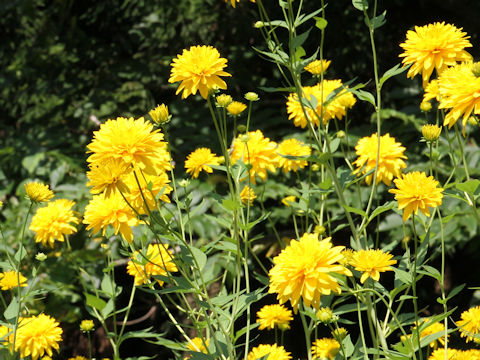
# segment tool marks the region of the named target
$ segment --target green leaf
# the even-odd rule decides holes
[[[237,210],[241,208],[241,204],[237,201],[232,199],[223,199],[222,201],[222,205],[228,210],[233,211]]]
[[[100,311],[106,306],[106,302],[103,300],[99,298],[94,295],[86,293],[84,293],[86,300],[86,305],[94,308]]]
[[[316,22],[315,26],[321,30],[324,30],[326,27],[328,23],[327,20],[322,17],[315,17],[313,18],[317,21]]]
[[[369,102],[371,104],[375,107],[376,105],[375,97],[370,93],[366,91],[358,89],[351,89],[351,92],[357,96],[360,100]]]
[[[303,58],[302,57],[306,55],[306,53],[303,47],[302,46],[298,46],[300,47],[296,48],[294,57],[294,61],[299,61]]]
[[[307,39],[311,30],[312,29],[310,29],[305,32],[299,35],[294,37],[291,41],[291,43],[290,45],[292,49],[296,49],[302,45]]]
[[[14,258],[19,264],[25,257],[27,253],[26,249],[20,243],[20,246],[16,253],[15,252]]]
[[[480,184],[480,180],[476,179],[472,179],[474,180],[469,180],[465,182],[461,183],[457,183],[455,186],[458,190],[466,192],[473,195],[477,189]]]
[[[369,223],[376,217],[382,213],[390,210],[394,208],[395,206],[395,202],[391,201],[383,205],[378,207],[373,211],[368,220],[368,224]]]
[[[107,295],[111,297],[115,295],[115,285],[111,277],[106,274],[105,274],[102,280],[101,285],[101,290]]]
[[[113,312],[114,308],[114,300],[112,299],[110,299],[106,304],[104,308],[101,311],[102,316],[105,318],[106,318]]]
[[[4,312],[4,316],[6,320],[10,320],[16,318],[19,313],[19,309],[20,305],[17,301],[16,297],[12,298],[10,303]]]
[[[411,284],[412,280],[412,276],[407,272],[403,270],[393,267],[392,269],[394,270],[395,274],[395,278],[401,281],[402,283],[407,284]]]
[[[352,3],[355,8],[361,11],[367,10],[369,5],[367,0],[352,0]]]
[[[202,270],[205,265],[207,261],[207,257],[203,251],[193,246],[189,246],[188,248],[185,246],[181,245],[182,253],[182,258],[184,262],[200,271]]]
[[[23,167],[30,173],[28,174],[33,174],[36,168],[37,168],[41,161],[45,159],[45,155],[47,155],[43,152],[40,152],[33,155],[27,156],[23,158],[22,163]]]
[[[408,67],[401,67],[401,64],[398,64],[386,71],[380,79],[379,83],[381,88],[382,87],[383,83],[390,78],[399,74],[402,73],[408,69]]]
[[[333,139],[330,143],[330,149],[331,153],[334,153],[338,148],[340,144],[340,138],[337,138]]]
[[[376,29],[384,25],[386,22],[385,15],[386,17],[386,9],[383,13],[371,19],[370,18],[370,23],[373,29]],[[368,24],[367,25],[368,27]]]
[[[366,215],[365,211],[345,205],[343,207],[349,212],[358,214],[362,216],[363,217],[367,216]]]

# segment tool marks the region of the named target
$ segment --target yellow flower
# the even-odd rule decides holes
[[[260,130],[255,131],[252,131],[245,135],[240,136],[235,139],[233,145],[233,150],[231,156],[232,163],[235,164],[237,160],[241,160],[246,164],[251,164],[252,166],[249,172],[250,180],[254,184],[256,183],[255,174],[265,182],[267,175],[267,171],[274,172],[277,164],[277,156],[275,151],[277,144],[264,136]]]
[[[10,344],[11,346],[13,343],[13,331],[9,327],[2,325],[0,325],[0,346],[6,347]]]
[[[431,176],[427,177],[424,172],[415,171],[405,174],[393,181],[398,189],[390,189],[389,192],[395,194],[395,198],[398,202],[400,210],[404,208],[403,217],[403,221],[406,222],[412,213],[417,214],[418,210],[419,210],[427,216],[430,216],[429,207],[434,208],[441,205],[443,196],[442,192],[443,188],[438,187],[438,182]]]
[[[173,189],[169,184],[170,180],[166,172],[159,173],[159,175],[137,174],[137,178],[132,171],[124,180],[129,192],[124,194],[131,206],[133,206],[138,213],[143,214],[148,213],[147,207],[151,210],[155,209],[156,205],[156,199],[168,203],[170,203],[169,195]]]
[[[49,201],[54,195],[53,191],[49,189],[49,186],[38,182],[31,182],[24,185],[26,192],[26,194],[31,201],[36,203],[45,202]]]
[[[233,100],[231,96],[226,94],[222,94],[215,97],[218,106],[221,107],[225,108],[232,103]]]
[[[261,308],[257,313],[257,318],[256,322],[260,324],[258,329],[261,330],[268,329],[272,330],[276,327],[283,331],[289,329],[290,329],[289,322],[293,320],[292,311],[286,308],[285,306],[277,304],[272,305],[266,305]]]
[[[445,358],[448,360],[458,360],[465,359],[463,355],[464,351],[454,349],[449,347],[447,350],[447,354],[445,354],[445,350],[444,348],[440,348],[433,351],[429,357],[428,360],[445,360]]]
[[[148,174],[156,175],[159,170],[169,170],[171,166],[169,154],[167,150],[167,144],[163,140],[164,136],[159,129],[153,131],[153,125],[142,117],[136,120],[132,118],[127,119],[120,117],[114,120],[108,120],[100,126],[99,130],[94,132],[94,137],[91,143],[86,147],[89,149],[88,153],[93,153],[87,158],[87,162],[101,166],[117,159],[123,161],[127,167],[132,167],[143,171]]]
[[[369,276],[375,281],[379,281],[380,276],[380,272],[393,271],[392,267],[389,265],[393,265],[397,263],[397,261],[392,259],[393,255],[389,254],[388,252],[384,253],[382,250],[376,249],[369,249],[367,250],[360,250],[353,253],[353,257],[350,263],[355,269],[363,273],[360,280],[362,284],[363,284]]]
[[[445,117],[443,125],[450,128],[456,123],[458,119],[462,117],[463,133],[465,136],[465,127],[469,117],[473,114],[480,114],[480,78],[475,76],[472,71],[472,63],[463,63],[447,69],[441,74],[438,80],[438,86],[440,97],[439,109],[444,109],[448,112]]]
[[[165,276],[169,272],[174,272],[178,271],[177,267],[173,261],[173,258],[171,254],[168,250],[168,244],[163,245],[163,244],[156,243],[154,244],[149,244],[145,253],[135,252],[127,265],[127,272],[129,275],[134,276],[135,285],[139,286],[140,285],[149,283],[151,277],[157,275]],[[164,281],[157,278],[158,284],[163,285]]]
[[[340,345],[338,341],[334,339],[330,338],[321,338],[323,339],[318,339],[314,341],[311,348],[313,359],[326,359],[333,360],[339,351],[340,349]]]
[[[117,191],[107,198],[105,194],[95,195],[90,201],[85,208],[83,224],[87,224],[87,230],[92,229],[94,234],[102,230],[102,235],[105,235],[105,232],[108,225],[113,226],[115,235],[120,233],[125,240],[130,243],[133,241],[133,233],[131,227],[139,224],[139,221],[132,210]]]
[[[328,60],[323,59],[321,60],[315,60],[311,62],[306,66],[303,68],[307,71],[313,75],[319,76],[323,73],[325,73],[329,66],[331,62],[332,61]]]
[[[284,197],[281,201],[285,206],[289,207],[294,203],[296,202],[296,196],[292,195],[291,195]]]
[[[59,323],[53,318],[44,314],[21,319],[17,330],[15,342],[15,351],[20,351],[20,356],[23,357],[31,356],[32,360],[36,360],[46,354],[52,357],[52,349],[59,350],[59,345],[58,343],[62,341],[62,336],[63,330],[59,327]]]
[[[76,227],[71,224],[79,224],[80,220],[76,217],[72,208],[76,204],[72,201],[65,199],[59,199],[48,203],[45,207],[43,207],[38,209],[32,219],[29,229],[35,232],[35,242],[41,242],[45,247],[48,243],[53,248],[55,240],[62,242],[64,241],[65,235],[71,235],[77,231]]]
[[[228,113],[233,116],[236,116],[243,112],[247,107],[245,104],[237,101],[232,101],[226,108]]]
[[[333,91],[343,86],[341,80],[326,80],[314,86],[307,86],[302,88],[303,94],[303,103],[317,104],[314,110],[309,106],[305,106],[302,110],[302,105],[299,101],[296,93],[291,93],[288,98],[287,103],[287,111],[290,120],[293,120],[295,126],[305,128],[310,120],[313,126],[319,126],[319,119],[322,118],[325,125],[330,119],[334,118],[341,119],[345,116],[347,108],[351,108],[357,102],[352,93],[344,89],[340,90],[335,96],[327,101],[327,99]],[[308,117],[308,121],[305,116],[304,109]]]
[[[283,346],[279,346],[276,344],[270,345],[262,344],[258,346],[253,348],[252,349],[247,356],[247,360],[254,360],[263,359],[264,356],[268,355],[265,360],[291,360],[291,354],[285,350]]]
[[[226,67],[227,59],[221,58],[218,50],[211,46],[193,46],[188,50],[184,49],[181,55],[177,55],[177,58],[173,59],[171,64],[172,68],[170,77],[168,82],[171,83],[182,81],[176,92],[178,95],[183,89],[182,98],[185,99],[191,94],[195,95],[199,91],[202,97],[206,99],[208,95],[212,90],[221,89],[226,89],[227,85],[219,76],[232,76],[223,70]]]
[[[208,173],[212,173],[214,171],[210,165],[218,166],[221,162],[221,158],[212,153],[210,149],[206,148],[198,148],[187,156],[185,163],[186,172],[191,174],[192,178],[198,178],[200,171],[204,171]]]
[[[89,331],[93,330],[94,326],[94,322],[91,320],[82,320],[80,324],[80,329],[84,332],[89,332]]]
[[[112,192],[119,190],[124,193],[128,191],[128,187],[124,184],[124,176],[131,172],[131,167],[121,159],[110,159],[99,163],[93,163],[89,165],[90,170],[85,174],[89,180],[86,185],[91,187],[90,192],[94,194],[99,194],[105,191],[108,198]]]
[[[423,136],[426,141],[436,141],[439,137],[441,133],[442,128],[434,124],[427,124],[422,126],[421,131]]]
[[[445,328],[443,324],[439,322],[436,322],[429,325],[420,332],[420,338],[424,338],[425,337],[433,334],[440,333],[444,334],[445,330]],[[431,342],[429,345],[431,348],[436,349],[440,343],[443,346],[445,343],[445,336],[443,335],[443,336]],[[423,319],[423,323],[427,323],[430,319]],[[418,327],[414,326],[412,329],[412,333]]]
[[[399,56],[404,58],[402,61],[404,65],[413,64],[408,71],[407,77],[412,78],[421,72],[424,86],[427,84],[434,69],[440,74],[449,66],[455,65],[457,61],[467,61],[471,59],[471,55],[463,49],[472,46],[466,33],[455,27],[454,25],[436,22],[422,27],[415,26],[415,31],[409,30],[406,36],[406,41],[400,45],[405,51]]]
[[[22,287],[26,287],[27,285],[27,278],[26,278],[20,273],[18,273],[12,270],[13,271],[9,271],[0,273],[0,284],[1,290],[9,290],[15,288],[19,286]]]
[[[393,178],[401,175],[402,169],[407,166],[403,159],[408,159],[403,153],[407,149],[403,146],[387,133],[380,137],[380,146],[378,168],[376,183],[377,185],[382,181],[389,187]],[[358,168],[353,172],[365,174],[375,169],[377,161],[378,138],[375,132],[372,136],[360,138],[355,148],[358,157],[353,163]],[[374,174],[370,174],[365,179],[367,186],[371,184]]]
[[[331,333],[335,340],[336,340],[339,342],[343,341],[344,338],[348,335],[348,331],[344,328],[343,327],[339,327],[331,332]]]
[[[168,108],[169,107],[164,104],[162,104],[158,106],[150,111],[149,110],[149,114],[155,123],[159,124],[163,124],[169,120],[169,113]]]
[[[320,322],[324,323],[328,323],[332,322],[333,318],[333,314],[332,310],[328,307],[322,307],[321,309],[320,307],[316,313],[316,317]]]
[[[252,205],[254,201],[257,197],[253,189],[248,186],[245,186],[240,193],[241,202],[246,205],[248,205],[246,204]]]
[[[438,85],[438,80],[435,79],[430,81],[425,88],[425,91],[422,102],[428,102],[433,99],[437,100],[435,101],[440,101],[440,95]]]
[[[299,169],[303,169],[307,165],[307,161],[303,159],[293,159],[290,157],[308,157],[311,153],[311,148],[300,141],[293,138],[282,141],[278,146],[277,150],[279,167],[281,167],[283,172],[285,173],[292,170],[295,172]]]
[[[196,337],[190,340],[192,341],[186,344],[186,347],[190,350],[196,352],[201,352],[206,354],[208,353],[207,349],[209,345],[209,339],[206,339],[205,342],[200,337]]]
[[[226,4],[227,3],[230,1],[230,2],[233,8],[234,7],[235,9],[236,5],[236,2],[240,2],[240,0],[229,0],[225,0]],[[251,3],[255,3],[257,1],[255,0],[250,0]]]
[[[480,338],[478,335],[480,334],[480,306],[476,306],[469,309],[469,310],[462,312],[461,316],[461,320],[457,321],[456,324],[459,328],[461,337],[466,337],[466,342],[472,341],[479,342]]]
[[[258,101],[259,99],[259,97],[257,93],[253,92],[247,92],[244,96],[247,101],[253,101],[251,102]]]
[[[277,298],[281,304],[290,301],[295,313],[297,312],[299,300],[302,298],[305,306],[311,306],[317,309],[320,305],[320,299],[321,295],[328,295],[333,291],[340,294],[341,289],[337,281],[336,275],[341,274],[351,276],[351,272],[343,266],[338,263],[343,257],[341,253],[344,248],[343,246],[337,246],[333,247],[329,237],[322,240],[318,240],[318,234],[313,234],[305,233],[298,241],[292,239],[289,245],[277,256],[273,260],[274,266],[269,272],[270,282],[269,293],[277,293]]]
[[[1,202],[0,200],[0,208],[2,208],[3,204],[2,200]]]

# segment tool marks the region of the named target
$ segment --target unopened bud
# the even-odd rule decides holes
[[[46,260],[47,258],[47,256],[42,252],[40,252],[36,254],[35,259],[38,261],[42,262]]]
[[[254,27],[258,29],[263,27],[265,26],[264,22],[260,21],[256,21],[258,22],[255,22]]]
[[[257,93],[253,92],[247,92],[244,96],[246,100],[251,101],[258,101],[259,99],[259,97]]]
[[[421,111],[426,112],[430,111],[432,108],[432,106],[430,102],[428,101],[422,101],[420,105],[420,107]]]
[[[426,124],[428,125],[423,125],[421,129],[422,134],[425,140],[430,142],[435,141],[439,138],[442,128],[434,124]]]
[[[225,108],[232,103],[233,100],[231,96],[230,95],[222,94],[217,96],[216,97],[217,104],[219,107],[223,107]]]

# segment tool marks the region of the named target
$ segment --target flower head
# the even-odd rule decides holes
[[[438,80],[438,89],[440,97],[439,109],[444,109],[448,112],[445,117],[443,125],[450,128],[456,123],[459,118],[462,118],[463,130],[465,136],[465,127],[469,117],[473,114],[480,114],[480,78],[475,76],[472,71],[472,63],[463,63],[447,69],[441,74]]]
[[[219,76],[232,76],[223,70],[227,65],[227,59],[221,58],[218,50],[211,46],[192,46],[188,50],[184,49],[181,55],[177,55],[177,58],[173,59],[171,64],[172,68],[170,77],[168,81],[171,83],[182,81],[176,92],[178,94],[183,91],[182,98],[185,99],[191,94],[195,95],[199,91],[202,97],[206,99],[208,95],[212,90],[221,89],[226,89],[227,85]]]
[[[152,276],[158,275],[165,276],[169,272],[174,272],[178,271],[177,267],[173,261],[173,256],[168,250],[168,244],[163,245],[163,244],[156,243],[154,244],[149,244],[145,253],[135,252],[127,265],[127,273],[132,276],[134,276],[135,281],[135,285],[147,284]],[[163,285],[163,281],[157,278],[158,284]]]
[[[456,325],[459,327],[461,337],[466,337],[467,342],[471,341],[480,342],[480,306],[476,306],[469,309],[469,310],[462,312],[461,316],[461,320],[457,321]]]
[[[64,241],[65,235],[70,235],[78,231],[74,225],[79,224],[80,220],[74,213],[72,209],[75,203],[72,201],[65,199],[59,199],[48,203],[45,207],[43,207],[38,209],[32,219],[29,229],[35,232],[35,242],[41,242],[45,247],[48,243],[53,248],[55,240],[62,242]]]
[[[280,168],[281,166],[283,172],[285,173],[292,170],[295,172],[299,169],[303,169],[308,164],[306,160],[301,158],[305,158],[311,154],[311,148],[295,138],[291,138],[283,141],[279,144],[277,149],[278,159],[278,164]],[[301,159],[294,159],[298,157]]]
[[[150,111],[149,110],[149,114],[153,121],[158,124],[163,124],[167,122],[170,118],[168,108],[165,104],[162,104],[158,106]]]
[[[257,93],[253,92],[247,92],[244,96],[247,101],[253,101],[251,102],[258,101],[259,99],[259,97]]]
[[[423,328],[424,329],[420,331],[420,338],[424,338],[425,337],[433,334],[440,333],[444,334],[445,330],[445,329],[444,325],[440,322],[435,322]],[[436,349],[440,343],[443,346],[445,343],[445,336],[443,335],[443,336],[431,342],[429,345],[431,348]],[[427,323],[430,319],[423,319],[423,324]],[[412,328],[412,332],[417,328],[416,326]]]
[[[378,167],[376,182],[378,184],[382,181],[389,187],[393,178],[400,176],[402,169],[406,167],[406,163],[402,160],[407,158],[404,154],[405,148],[387,133],[380,137],[380,145]],[[358,142],[355,148],[358,157],[353,163],[357,168],[355,172],[365,174],[375,169],[377,161],[378,137],[376,132],[373,135],[361,138]],[[365,179],[367,186],[371,184],[374,174],[369,174]]]
[[[305,233],[298,241],[292,239],[289,245],[277,256],[273,260],[274,266],[269,272],[270,282],[269,293],[277,293],[277,298],[281,304],[290,301],[296,314],[299,301],[302,297],[305,306],[311,306],[317,309],[320,305],[320,299],[321,295],[329,295],[332,291],[339,293],[342,291],[335,275],[341,274],[351,276],[351,272],[343,266],[338,263],[343,257],[341,253],[344,248],[343,246],[333,246],[329,238],[318,240],[318,234],[313,234]]]
[[[31,182],[24,185],[26,192],[26,194],[31,201],[36,203],[45,202],[49,201],[54,195],[53,191],[49,189],[49,186],[38,182]]]
[[[91,187],[90,192],[94,194],[99,194],[105,191],[107,198],[113,192],[119,190],[122,192],[128,192],[128,187],[124,184],[124,179],[127,174],[131,173],[131,167],[122,160],[124,159],[116,159],[109,159],[100,163],[94,163],[90,164],[90,168],[86,175],[89,180],[86,185]]]
[[[160,172],[159,175],[151,175],[145,174],[135,177],[135,175],[132,171],[125,179],[125,185],[127,186],[128,192],[124,194],[131,206],[135,208],[135,210],[141,214],[148,213],[148,209],[155,209],[158,200],[168,203],[170,203],[169,195],[173,189],[169,184],[170,180],[166,172]]]
[[[429,82],[425,88],[425,91],[422,102],[428,102],[433,99],[437,100],[435,101],[440,101],[440,97],[438,85],[438,81],[439,80],[435,79]]]
[[[276,344],[270,345],[262,344],[258,346],[253,348],[252,349],[247,356],[247,360],[258,360],[263,358],[268,355],[264,360],[289,360],[292,358],[289,352],[286,351],[283,346],[279,346]]]
[[[36,360],[45,355],[52,356],[52,349],[59,350],[59,345],[58,343],[62,341],[62,336],[63,330],[59,327],[59,323],[53,318],[44,314],[21,319],[16,334],[15,351],[20,351],[20,356],[23,357],[31,356],[32,360]]]
[[[231,154],[231,158],[233,165],[236,161],[241,160],[246,164],[251,164],[252,166],[249,172],[251,182],[255,184],[255,177],[256,175],[265,181],[267,176],[267,170],[273,172],[275,171],[277,163],[277,156],[275,152],[277,144],[264,136],[260,130],[256,130],[242,136],[237,137],[234,141],[233,146],[233,150]]]
[[[350,263],[355,269],[363,273],[360,280],[362,284],[363,284],[369,276],[375,281],[379,281],[380,276],[380,272],[393,271],[392,267],[389,265],[393,265],[397,263],[397,261],[392,259],[393,255],[389,254],[388,252],[384,253],[382,250],[376,249],[370,249],[368,250],[361,250],[354,252],[353,256]]]
[[[199,337],[195,337],[191,339],[191,342],[186,343],[186,347],[190,350],[196,352],[201,352],[206,354],[208,353],[207,349],[209,345],[209,339],[203,340]]]
[[[272,330],[277,327],[281,330],[285,330],[290,329],[289,323],[293,318],[292,311],[286,308],[285,306],[277,304],[272,305],[266,305],[261,308],[257,313],[257,323],[259,323],[259,330],[267,329]]]
[[[212,153],[210,149],[206,148],[198,148],[187,156],[185,163],[186,172],[191,174],[192,178],[198,178],[200,171],[204,171],[208,173],[212,173],[213,171],[211,165],[219,166],[221,162],[221,158],[216,155],[217,154]]]
[[[427,216],[430,216],[429,207],[434,208],[441,205],[443,196],[443,188],[438,187],[438,182],[432,176],[428,176],[423,172],[416,171],[405,174],[394,180],[397,189],[390,189],[389,192],[395,194],[395,198],[398,202],[400,210],[404,208],[403,217],[403,221],[406,222],[413,212],[417,215],[418,209]]]
[[[248,186],[245,186],[240,193],[241,202],[245,205],[250,204],[248,205],[252,205],[254,201],[257,197],[253,189]]]
[[[429,360],[445,360],[445,358],[448,360],[457,360],[464,359],[466,358],[462,356],[464,352],[465,351],[459,350],[458,350],[448,347],[446,354],[445,355],[445,350],[443,347],[437,349],[433,351],[428,359]]]
[[[233,100],[231,96],[226,94],[221,94],[215,97],[218,106],[221,107],[225,108],[232,103]]]
[[[339,351],[340,349],[340,344],[337,340],[330,338],[321,338],[323,339],[318,339],[313,342],[311,351],[312,353],[313,359],[326,359],[333,360]]]
[[[415,31],[409,30],[406,35],[407,39],[400,45],[405,51],[399,56],[404,58],[402,61],[404,65],[412,64],[407,74],[410,79],[421,72],[424,86],[427,84],[434,69],[440,74],[449,66],[455,65],[457,61],[466,61],[471,59],[471,55],[463,49],[472,46],[466,33],[455,27],[454,25],[437,22],[420,27],[415,25]]]
[[[88,332],[93,330],[94,326],[94,322],[91,320],[82,320],[80,324],[80,329],[84,332]]]
[[[422,126],[421,131],[423,136],[425,140],[430,142],[432,141],[436,141],[440,136],[442,128],[434,124],[427,124]]]
[[[287,103],[287,111],[290,120],[293,120],[295,126],[305,128],[309,121],[315,126],[319,126],[319,118],[323,118],[323,123],[327,124],[330,119],[334,118],[341,119],[345,116],[347,108],[351,108],[357,102],[352,93],[344,89],[340,89],[343,85],[341,80],[325,80],[314,86],[307,86],[302,88],[303,92],[303,108],[296,93],[291,93],[288,98]],[[309,106],[305,106],[305,103],[312,104]],[[306,112],[308,119],[304,116]],[[338,93],[334,93],[337,89]]]
[[[329,66],[331,62],[332,61],[328,60],[323,59],[321,60],[315,60],[311,62],[306,66],[303,68],[307,71],[313,75],[319,76],[323,73],[325,73]]]
[[[336,340],[339,342],[343,341],[343,340],[348,334],[348,332],[344,327],[340,327],[332,331],[332,333],[331,333],[335,340]]]
[[[321,322],[327,324],[333,321],[334,315],[332,311],[329,307],[320,307],[316,313],[316,318]]]
[[[241,114],[247,107],[244,103],[236,101],[232,101],[226,108],[228,113],[233,116],[237,116]]]
[[[15,288],[19,286],[22,287],[26,287],[27,285],[27,278],[26,278],[20,273],[18,273],[12,270],[13,271],[9,271],[0,273],[0,284],[1,290],[9,290]]]

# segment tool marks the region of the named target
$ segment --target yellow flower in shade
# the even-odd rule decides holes
[[[89,360],[86,357],[82,356],[74,356],[76,357],[72,357],[67,360]],[[45,360],[45,358],[41,359],[44,360]]]
[[[257,313],[257,318],[256,322],[260,324],[258,329],[261,330],[267,329],[272,330],[276,327],[283,331],[290,329],[289,322],[293,320],[293,316],[292,311],[286,308],[285,306],[277,304],[272,305],[266,305],[261,308]]]
[[[29,229],[35,232],[35,241],[40,242],[45,246],[48,244],[53,248],[55,240],[62,242],[64,241],[65,235],[70,235],[78,231],[74,225],[79,224],[80,220],[75,214],[72,208],[75,204],[74,202],[66,199],[59,199],[48,203],[45,207],[43,207],[38,209],[32,219]]]
[[[434,124],[427,124],[422,126],[421,131],[423,136],[426,141],[436,141],[440,136],[442,128]]]
[[[225,0],[226,3],[230,2],[231,4],[231,6],[235,8],[236,7],[236,3],[241,1],[239,0]],[[257,1],[253,0],[250,0],[251,3],[255,3]]]
[[[340,349],[340,344],[337,340],[330,338],[322,338],[314,341],[311,348],[312,354],[313,359],[326,359],[333,360],[339,351]]]
[[[306,66],[303,68],[307,71],[313,75],[320,76],[323,72],[324,74],[330,65],[331,61],[329,60],[321,59],[323,60],[315,60],[310,63]]]
[[[80,329],[84,332],[88,332],[93,330],[94,326],[94,322],[91,320],[82,320],[80,324]]]
[[[233,100],[231,96],[226,94],[221,94],[215,97],[218,106],[221,107],[225,108],[232,103]]]
[[[192,176],[192,178],[198,178],[200,171],[204,171],[208,173],[212,173],[213,171],[211,165],[218,166],[221,162],[221,158],[216,155],[217,154],[212,153],[210,149],[206,148],[198,148],[187,156],[185,163],[186,172]]]
[[[173,59],[171,64],[172,68],[170,77],[168,81],[170,83],[181,82],[176,92],[178,94],[183,91],[182,98],[185,99],[191,94],[195,95],[198,91],[205,100],[210,92],[217,89],[226,89],[227,85],[219,76],[232,76],[223,70],[227,65],[227,59],[221,58],[218,50],[211,46],[192,46],[188,50],[184,49],[181,55],[177,55],[177,58]]]
[[[331,332],[333,338],[339,342],[343,341],[348,334],[348,332],[345,328],[341,327],[339,327]]]
[[[398,202],[400,210],[404,208],[403,217],[403,221],[406,222],[413,212],[417,215],[418,209],[427,216],[430,216],[429,207],[434,208],[441,205],[443,196],[443,188],[438,187],[438,182],[432,176],[428,176],[423,172],[416,171],[405,174],[394,180],[397,189],[390,189],[389,192],[395,194],[395,198]]]
[[[285,173],[292,170],[296,172],[298,169],[302,169],[308,164],[306,160],[302,159],[292,159],[292,157],[298,157],[302,158],[309,156],[311,153],[311,148],[300,141],[296,139],[292,138],[283,141],[279,144],[277,149],[278,159],[278,164],[280,168],[281,166],[283,172]]]
[[[456,324],[459,328],[461,337],[466,337],[466,342],[473,341],[480,343],[480,306],[476,306],[469,309],[469,310],[462,312],[461,316],[461,320],[457,321]]]
[[[473,114],[477,115],[480,114],[480,77],[477,77],[472,73],[472,63],[463,63],[447,69],[441,74],[438,80],[438,86],[440,97],[439,109],[443,109],[448,112],[445,117],[443,125],[450,128],[456,123],[459,118],[462,118],[463,130],[465,136],[465,127],[469,117]]]
[[[252,205],[254,201],[257,197],[253,189],[248,186],[245,186],[240,193],[241,202],[245,205],[250,204],[248,205]]]
[[[26,192],[26,194],[31,201],[36,203],[45,202],[49,201],[54,195],[53,191],[49,189],[49,186],[38,182],[31,182],[24,185]]]
[[[172,255],[168,250],[168,244],[163,245],[163,244],[156,243],[154,244],[149,244],[145,253],[135,252],[127,265],[127,272],[129,275],[134,276],[135,285],[139,286],[140,285],[149,283],[151,277],[157,275],[166,276],[168,272],[174,272],[178,271],[177,267],[173,261]],[[158,284],[163,285],[163,281],[157,278]]]
[[[159,129],[154,130],[152,124],[142,118],[136,120],[132,118],[127,119],[120,117],[114,120],[108,120],[100,126],[99,130],[94,132],[94,137],[91,143],[87,147],[88,153],[92,153],[87,160],[90,164],[96,164],[100,166],[111,161],[120,160],[128,167],[141,170],[147,174],[156,175],[159,170],[170,170],[170,156],[167,150],[167,144],[163,140],[164,136]]]
[[[296,202],[296,196],[292,195],[291,195],[284,197],[281,201],[285,206],[289,207],[294,203]]]
[[[113,226],[115,235],[120,233],[125,240],[130,243],[133,241],[133,233],[131,227],[139,224],[139,221],[135,215],[135,214],[122,197],[120,193],[116,192],[117,193],[112,193],[110,197],[106,197],[105,194],[95,195],[90,201],[85,208],[83,224],[87,224],[87,230],[92,229],[93,233],[101,231],[104,236],[108,225]]]
[[[162,124],[168,121],[169,119],[169,113],[168,108],[169,107],[164,104],[162,104],[158,106],[150,111],[149,110],[149,114],[153,121],[158,124]]]
[[[249,172],[250,181],[255,184],[256,182],[255,176],[257,176],[264,181],[267,179],[267,171],[273,172],[276,170],[277,162],[276,148],[277,144],[264,136],[260,130],[252,131],[245,135],[240,136],[235,139],[233,145],[233,150],[231,154],[231,160],[234,165],[238,160],[242,160],[246,164],[251,164],[252,166]]]
[[[170,203],[169,195],[173,189],[169,184],[170,180],[166,172],[162,172],[158,175],[138,174],[136,178],[135,175],[132,171],[125,179],[125,183],[128,188],[128,193],[124,194],[131,206],[133,206],[138,213],[143,214],[148,213],[147,206],[150,211],[156,208],[156,199],[168,203]]]
[[[242,113],[247,107],[245,104],[237,101],[232,101],[226,108],[228,113],[233,116],[236,116]]]
[[[445,350],[444,348],[440,348],[433,351],[429,357],[428,360],[445,360],[445,358],[448,360],[458,360],[469,359],[463,356],[464,351],[454,349],[449,347],[447,350],[447,354],[445,354]]]
[[[438,85],[438,80],[435,79],[430,81],[425,88],[425,91],[422,102],[428,102],[434,99],[437,101],[440,101],[440,97]]]
[[[357,102],[352,93],[345,89],[341,90],[332,98],[327,99],[332,92],[344,86],[340,80],[326,80],[314,86],[307,86],[302,88],[304,101],[304,104],[316,104],[315,110],[310,106],[304,106],[305,109],[302,109],[302,105],[299,101],[296,93],[291,93],[288,98],[287,103],[287,108],[288,118],[293,121],[295,126],[305,128],[309,120],[315,126],[319,126],[319,119],[323,117],[323,123],[327,124],[329,120],[333,118],[342,119],[346,114],[347,108],[351,108]],[[312,100],[312,95],[316,99]],[[308,119],[305,116],[306,112]]]
[[[389,187],[393,178],[401,175],[402,169],[407,166],[403,159],[407,159],[403,152],[407,149],[387,133],[380,137],[380,146],[377,177],[375,182],[378,184],[382,181]],[[353,163],[358,168],[353,172],[365,174],[375,169],[377,161],[378,138],[375,132],[372,136],[360,138],[355,148],[358,157]],[[374,177],[374,173],[365,177],[366,185],[370,185]]]
[[[389,265],[393,265],[397,263],[397,261],[392,259],[393,255],[387,252],[385,254],[382,250],[376,249],[371,249],[367,250],[360,250],[353,253],[353,257],[350,263],[355,269],[363,273],[360,280],[362,284],[363,284],[369,276],[375,281],[379,281],[380,276],[380,272],[393,271],[392,267]]]
[[[59,344],[62,340],[62,336],[63,330],[59,327],[59,323],[53,318],[44,314],[21,319],[17,330],[15,342],[15,351],[20,351],[20,356],[23,357],[31,356],[32,360],[36,360],[45,355],[52,356],[52,349],[59,350]]]
[[[127,174],[131,172],[132,168],[121,159],[111,159],[98,164],[94,163],[90,164],[90,168],[86,175],[89,180],[86,185],[91,187],[90,192],[94,194],[99,194],[105,191],[107,197],[109,197],[112,192],[119,190],[123,193],[128,192],[128,187],[124,184],[124,179]]]
[[[341,293],[341,289],[336,275],[340,274],[349,276],[353,275],[350,271],[338,263],[343,257],[341,253],[344,248],[343,246],[333,246],[329,237],[322,240],[318,240],[318,234],[305,233],[298,241],[292,239],[287,247],[277,256],[273,260],[274,266],[269,272],[270,282],[269,293],[276,293],[280,304],[290,301],[294,312],[297,313],[300,297],[306,306],[311,306],[318,310],[321,295],[328,295],[332,292]]]
[[[270,360],[289,360],[292,358],[289,352],[286,351],[283,346],[279,346],[276,344],[270,345],[264,344],[259,345],[259,346],[252,348],[247,357],[247,360],[257,360],[261,359]],[[267,354],[269,357],[264,358]]]
[[[436,22],[425,26],[416,26],[414,31],[411,30],[407,32],[406,41],[399,45],[404,49],[404,53],[399,56],[405,58],[401,61],[405,65],[413,64],[408,71],[407,77],[412,78],[418,74],[422,74],[423,84],[426,86],[434,69],[440,74],[449,66],[455,65],[457,61],[461,62],[470,60],[473,57],[463,49],[472,46],[466,33],[450,24]]]
[[[207,349],[209,345],[209,339],[203,340],[199,337],[196,337],[191,339],[191,341],[186,344],[186,347],[190,350],[194,352],[200,352],[206,354],[208,353]]]
[[[420,332],[420,338],[424,338],[425,337],[433,334],[440,333],[444,334],[445,330],[445,328],[443,324],[439,322],[436,322],[431,324],[424,328]],[[443,346],[445,343],[445,336],[443,335],[443,336],[431,342],[429,345],[431,348],[436,349],[439,345],[439,344]],[[423,324],[427,323],[430,319],[423,319]],[[418,327],[414,326],[412,329],[413,334],[414,330]]]
[[[0,273],[0,284],[1,290],[9,290],[15,288],[19,286],[22,287],[26,287],[27,285],[27,278],[26,278],[20,273],[18,273],[14,271],[6,271],[8,272],[4,272]]]

